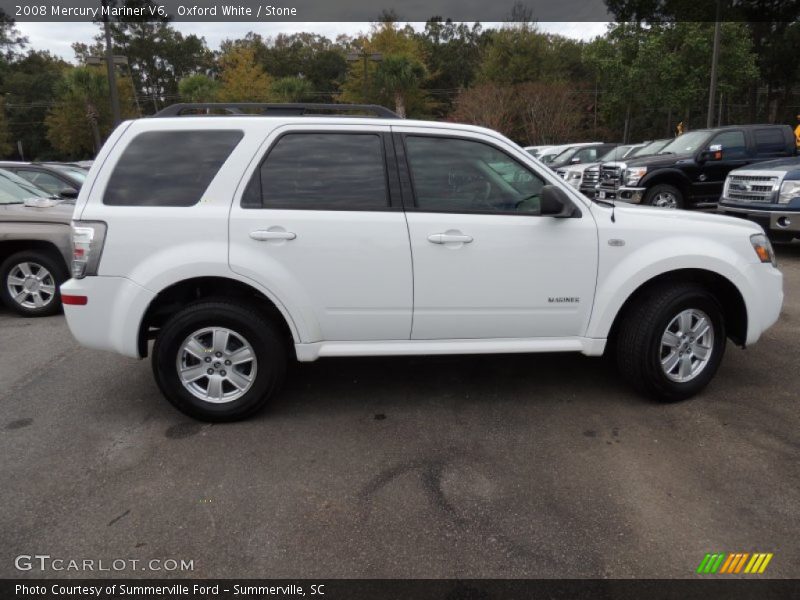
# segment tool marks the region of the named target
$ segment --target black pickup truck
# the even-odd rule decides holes
[[[655,155],[621,162],[606,163],[601,168],[596,198],[600,200],[616,200],[668,208],[712,207],[717,205],[727,175],[732,170],[763,161],[796,155],[795,135],[788,125],[765,125],[732,126],[690,131],[676,138]]]

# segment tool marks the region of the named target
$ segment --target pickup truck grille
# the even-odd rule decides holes
[[[599,176],[600,174],[600,187],[616,189],[621,184],[621,168],[613,165],[603,165],[600,169]]]
[[[598,167],[589,167],[583,171],[582,185],[589,186],[593,186],[597,184],[599,180],[600,175]]]
[[[727,198],[734,201],[743,202],[761,202],[768,203],[773,201],[774,193],[777,188],[778,177],[769,175],[730,175],[727,186]]]

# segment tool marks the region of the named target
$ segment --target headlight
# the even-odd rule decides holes
[[[781,204],[788,204],[792,198],[800,197],[800,181],[795,180],[793,181],[784,181],[780,188],[778,203]]]
[[[638,183],[647,172],[647,167],[633,167],[625,170],[624,177],[625,185],[630,186],[634,186],[638,184]]]
[[[750,236],[751,243],[758,257],[762,263],[770,262],[773,266],[777,267],[777,261],[772,246],[765,234],[755,234]]]
[[[565,178],[566,182],[574,187],[579,187],[582,179],[582,172],[578,171],[566,171]]]

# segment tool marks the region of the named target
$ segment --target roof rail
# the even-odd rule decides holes
[[[200,116],[295,116],[318,115],[322,111],[351,112],[364,112],[371,113],[377,117],[399,119],[399,115],[387,108],[379,105],[359,104],[310,103],[179,103],[173,104],[156,113],[153,117]],[[206,114],[194,112],[203,110],[208,112]]]

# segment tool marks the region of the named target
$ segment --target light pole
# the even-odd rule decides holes
[[[113,123],[115,127],[121,122],[120,107],[119,102],[118,91],[116,87],[116,78],[113,57],[113,52],[108,13],[108,0],[102,0],[102,6],[104,10],[103,23],[105,42],[105,56],[111,100]]]
[[[112,60],[114,66],[127,66],[130,77],[133,97],[137,110],[138,115],[141,116],[141,108],[138,101],[137,93],[133,78],[133,74],[130,69],[129,62],[126,56],[120,55],[113,55]],[[87,56],[85,60],[87,65],[98,66],[102,64],[106,61],[106,57],[94,56]]]
[[[714,31],[712,57],[711,72],[711,77],[708,102],[707,121],[706,125],[708,128],[713,127],[715,102],[715,97],[717,85],[717,72],[721,31],[721,6],[722,0],[717,0],[716,5],[716,18]]]
[[[346,57],[348,61],[353,62],[363,60],[362,102],[367,102],[368,92],[368,64],[370,61],[375,62],[380,62],[383,58],[381,53],[368,53],[365,47],[356,52],[349,52]]]

